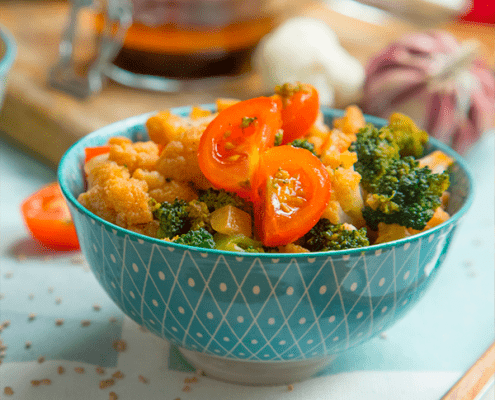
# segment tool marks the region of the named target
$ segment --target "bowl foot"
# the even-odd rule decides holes
[[[323,369],[334,359],[330,356],[321,357],[309,360],[280,362],[267,362],[243,361],[224,359],[218,357],[184,349],[179,349],[181,353],[196,369],[201,370],[209,377],[223,381],[246,385],[279,385],[292,383],[302,381],[310,378]]]

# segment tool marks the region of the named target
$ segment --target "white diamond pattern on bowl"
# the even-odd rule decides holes
[[[384,329],[393,319],[397,308],[409,307],[411,296],[416,296],[417,286],[425,280],[424,271],[420,270],[419,263],[427,259],[434,268],[441,254],[438,249],[448,233],[437,234],[432,242],[420,239],[412,242],[408,249],[391,247],[377,257],[375,251],[355,255],[346,260],[341,257],[318,257],[308,264],[306,258],[279,258],[276,266],[278,273],[270,274],[260,257],[234,257],[177,249],[113,234],[98,222],[85,242],[91,248],[95,244],[90,262],[93,271],[105,289],[126,313],[155,333],[187,348],[234,359],[266,361],[307,359],[317,354],[331,354],[354,345],[377,333],[375,324]]]

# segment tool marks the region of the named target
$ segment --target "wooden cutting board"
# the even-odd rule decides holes
[[[178,106],[213,102],[217,97],[232,97],[244,99],[261,94],[261,83],[259,78],[253,74],[215,85],[209,89],[171,94],[143,91],[125,87],[110,81],[101,93],[85,100],[79,100],[49,87],[47,83],[48,71],[58,58],[58,48],[60,36],[68,20],[68,3],[60,1],[48,2],[16,2],[0,3],[0,23],[7,27],[15,37],[18,47],[18,54],[10,76],[4,105],[0,114],[0,130],[3,137],[18,144],[35,157],[55,168],[63,154],[70,145],[83,136],[110,123],[138,114]],[[412,30],[411,26],[392,20],[385,25],[374,25],[339,14],[316,2],[304,10],[305,15],[320,18],[329,24],[339,37],[344,48],[364,64],[368,58],[400,35]],[[495,44],[493,37],[493,27],[482,27],[460,24],[453,24],[445,27],[460,38],[477,37],[484,45],[483,49],[490,64],[494,64]],[[336,104],[339,109],[346,104]]]

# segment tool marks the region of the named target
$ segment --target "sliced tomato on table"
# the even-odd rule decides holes
[[[56,250],[74,250],[79,249],[79,244],[75,228],[66,202],[58,183],[54,182],[45,186],[24,200],[21,206],[21,211],[26,224],[33,237],[47,247]]]
[[[86,163],[93,158],[99,155],[104,154],[110,152],[110,146],[108,145],[104,145],[100,146],[94,147],[89,147],[85,148],[85,163]]]
[[[276,93],[275,97],[280,97],[282,102],[282,108],[281,112],[282,118],[283,139],[282,144],[288,144],[294,140],[304,136],[315,122],[317,118],[319,110],[319,98],[317,90],[311,84],[303,84],[299,83],[295,84],[286,83],[275,88]]]
[[[264,245],[272,247],[291,243],[306,234],[316,223],[320,218],[330,199],[330,182],[327,170],[320,160],[307,150],[286,145],[271,148],[264,152],[261,157],[255,183],[258,198],[255,202],[255,222],[257,233]]]
[[[281,105],[280,99],[265,97],[260,97],[237,103],[221,111],[218,115],[206,128],[201,138],[198,153],[198,158],[200,169],[209,181],[217,187],[234,192],[243,197],[250,197],[252,190],[252,180],[258,166],[260,154],[268,148],[274,145],[275,137],[282,124],[280,111]]]

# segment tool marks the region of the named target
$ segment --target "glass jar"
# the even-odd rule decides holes
[[[126,34],[122,48],[113,63],[122,69],[135,73],[176,78],[200,78],[244,73],[249,67],[249,59],[252,51],[263,36],[272,30],[275,25],[277,17],[275,10],[268,1],[260,0],[132,0],[133,10],[133,22]],[[95,21],[97,30],[101,30],[103,26],[101,15]]]
[[[189,87],[191,82],[211,82],[213,78],[238,78],[249,71],[251,54],[260,40],[284,19],[299,10],[309,0],[72,0],[68,26],[63,33],[60,48],[60,59],[50,72],[51,85],[82,98],[100,90],[106,77],[128,86],[157,91],[173,92]],[[88,73],[83,77],[73,71],[81,69],[74,61],[77,31],[81,29],[93,31],[97,39],[92,60],[84,69]],[[78,14],[85,14],[83,19]]]

